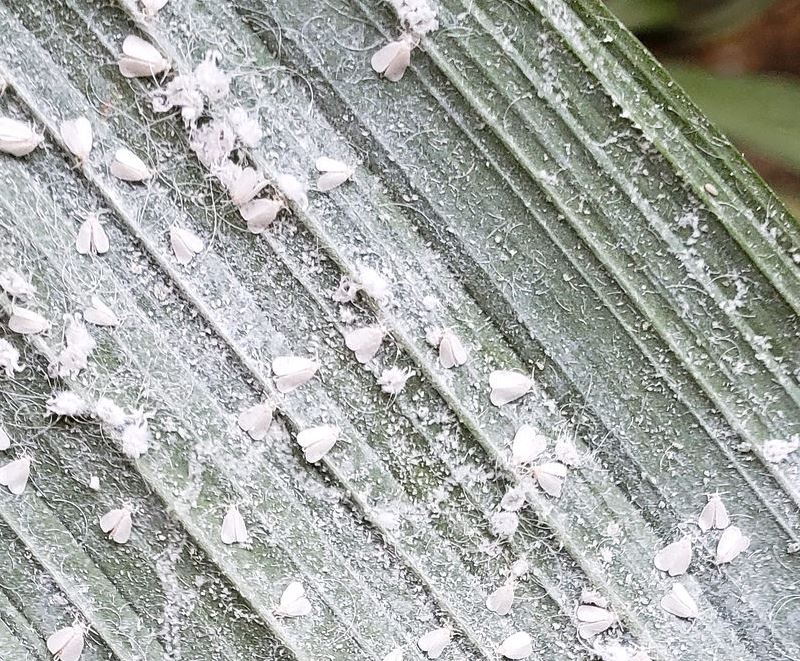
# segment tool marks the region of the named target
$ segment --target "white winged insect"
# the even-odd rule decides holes
[[[730,526],[724,530],[718,542],[715,555],[715,562],[717,565],[729,563],[734,560],[750,546],[750,538],[744,535],[739,527],[735,526]]]
[[[613,612],[605,608],[593,605],[588,605],[584,604],[579,606],[576,611],[576,617],[578,621],[578,629],[579,635],[583,638],[590,638],[607,630],[617,622],[617,617]]]
[[[272,423],[275,406],[271,403],[266,401],[251,406],[240,413],[237,420],[238,426],[250,436],[253,440],[263,440],[266,436]]]
[[[273,223],[283,206],[281,200],[267,199],[260,199],[252,200],[242,205],[239,209],[240,214],[247,224],[247,230],[256,235],[261,234]]]
[[[309,381],[319,369],[320,365],[317,361],[309,358],[294,356],[278,356],[272,362],[272,369],[277,390],[282,393],[286,393],[290,392]]]
[[[150,446],[151,436],[148,425],[146,420],[141,419],[127,425],[123,430],[121,436],[121,445],[123,453],[130,458],[137,459],[148,451]]]
[[[520,426],[515,435],[512,444],[512,461],[516,464],[525,464],[530,463],[537,459],[545,450],[547,445],[547,438],[533,426],[528,424],[524,424]]]
[[[383,659],[383,661],[404,661],[404,653],[402,647],[397,647],[388,653]]]
[[[116,404],[113,400],[107,397],[101,397],[95,402],[94,411],[95,415],[106,425],[112,428],[122,428],[130,418],[121,407]]]
[[[60,126],[60,134],[62,139],[68,150],[82,162],[87,159],[91,151],[93,144],[93,131],[90,121],[85,117],[81,116],[74,119],[63,121]]]
[[[30,125],[15,119],[0,117],[0,151],[17,157],[21,157],[29,154],[42,142],[43,136],[37,133]]]
[[[237,207],[241,207],[251,201],[267,184],[266,180],[259,175],[253,167],[247,167],[238,170],[227,185],[231,200]]]
[[[654,558],[654,563],[657,569],[667,572],[671,576],[676,576],[684,574],[687,570],[692,560],[692,546],[691,539],[688,535],[683,537],[679,540],[668,545],[658,552]]]
[[[129,540],[132,528],[132,519],[131,512],[126,506],[118,509],[113,509],[109,511],[100,518],[99,524],[102,531],[108,535],[109,539],[119,544],[126,544]]]
[[[125,38],[122,47],[122,54],[118,60],[118,66],[121,74],[126,78],[143,77],[150,77],[169,70],[170,64],[155,47],[146,41],[134,35],[130,35]]]
[[[294,175],[282,173],[276,176],[276,184],[281,192],[288,200],[293,201],[302,210],[308,209],[307,187]]]
[[[19,364],[20,355],[19,351],[4,338],[0,338],[0,370],[4,370],[6,377],[13,377],[15,373],[23,370],[24,366]]]
[[[533,382],[530,377],[522,373],[509,370],[497,370],[492,372],[489,377],[489,382],[491,390],[490,396],[490,400],[492,404],[499,407],[521,398],[529,392],[533,386]]]
[[[447,369],[458,367],[466,363],[468,358],[467,351],[460,339],[452,330],[446,328],[441,331],[441,337],[438,343],[439,361],[441,366]]]
[[[110,171],[112,175],[121,180],[131,182],[139,182],[144,181],[152,177],[152,172],[140,157],[135,154],[126,147],[121,147],[115,151],[110,167]]]
[[[730,525],[730,519],[726,508],[720,496],[716,494],[710,496],[707,503],[698,518],[698,524],[703,533],[713,529],[718,529],[722,530],[726,528]]]
[[[699,610],[696,602],[683,585],[676,583],[672,585],[670,591],[661,599],[660,604],[663,609],[671,614],[683,619],[696,619],[699,615]]]
[[[354,170],[344,162],[331,158],[323,156],[318,158],[315,163],[316,168],[320,173],[317,183],[317,189],[321,192],[327,192],[338,187],[352,177]]]
[[[11,268],[6,268],[0,275],[0,286],[10,297],[25,298],[35,296],[37,292],[36,287],[26,278]]]
[[[558,462],[549,462],[538,465],[533,468],[533,475],[540,488],[552,497],[559,498],[561,495],[563,484],[567,474],[567,466]]]
[[[511,612],[515,594],[515,585],[513,580],[507,580],[504,584],[489,594],[486,600],[486,608],[491,611],[499,615],[504,616]]]
[[[19,495],[23,493],[30,475],[31,460],[27,457],[22,457],[6,464],[0,468],[0,485],[6,486],[11,493],[15,495]]]
[[[56,661],[77,661],[81,655],[84,647],[84,641],[85,633],[83,627],[76,625],[72,625],[58,630],[48,637],[46,643],[48,650],[53,656]]]
[[[340,432],[339,427],[332,425],[321,425],[300,431],[297,435],[297,441],[303,450],[305,459],[311,463],[315,463],[323,458],[330,450],[339,438]]]
[[[291,581],[282,593],[278,607],[274,610],[276,615],[284,617],[298,617],[310,614],[312,607],[310,602],[305,595],[305,591],[303,585],[297,581]]]
[[[384,330],[378,326],[374,326],[356,329],[349,332],[345,335],[345,343],[348,349],[354,352],[356,358],[359,363],[364,364],[370,361],[378,352],[385,336]]]
[[[379,74],[383,74],[386,79],[392,82],[397,82],[401,80],[406,70],[410,63],[411,52],[416,45],[414,38],[410,35],[403,35],[400,39],[391,42],[387,44],[373,54],[370,61],[373,70]]]
[[[220,535],[221,541],[228,545],[236,543],[243,544],[248,543],[249,537],[245,522],[236,505],[231,505],[223,518]]]
[[[505,638],[498,648],[498,654],[508,659],[518,660],[528,658],[532,653],[532,638],[527,632],[519,631]]]
[[[61,377],[73,377],[88,366],[88,358],[90,354],[96,347],[96,342],[89,333],[80,317],[76,315],[70,318],[65,334],[65,346],[50,366],[51,375],[57,375]]]
[[[429,659],[436,659],[441,655],[445,647],[451,642],[452,636],[452,629],[449,627],[443,627],[429,631],[419,638],[417,644],[420,650],[426,653]]]
[[[189,265],[197,253],[198,255],[204,248],[203,241],[191,231],[174,224],[170,229],[170,243],[177,262],[182,265]]]
[[[142,7],[143,11],[147,16],[152,17],[156,15],[170,0],[139,0]]]
[[[50,327],[50,323],[42,316],[28,309],[13,305],[11,314],[8,322],[8,326],[11,331],[24,335],[41,333],[45,331]]]
[[[101,224],[99,218],[99,214],[95,212],[90,212],[82,223],[77,234],[75,243],[77,252],[84,255],[94,253],[103,254],[109,251],[109,240],[107,234]]]
[[[11,445],[11,441],[10,437],[1,424],[0,426],[0,451],[4,451],[8,449]]]
[[[105,304],[98,296],[93,295],[91,299],[91,305],[83,311],[84,320],[94,325],[104,327],[113,327],[119,325],[119,319],[110,307]]]

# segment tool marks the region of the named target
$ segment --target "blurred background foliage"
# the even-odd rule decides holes
[[[762,176],[784,200],[796,217],[800,218],[800,0],[606,0],[607,5],[648,47],[663,62],[686,91],[705,112],[739,147]]]

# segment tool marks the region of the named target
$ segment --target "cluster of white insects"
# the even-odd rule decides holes
[[[228,109],[223,116],[199,123],[205,109],[228,94],[228,78],[218,67],[220,55],[212,50],[192,73],[175,76],[153,95],[153,108],[161,113],[179,107],[196,156],[226,188],[232,201],[252,234],[262,234],[291,201],[302,211],[308,206],[307,187],[292,174],[278,174],[274,179],[281,196],[258,197],[269,184],[252,166],[243,166],[231,158],[236,148],[256,147],[262,136],[258,122],[240,108]],[[531,424],[520,425],[511,443],[510,462],[519,483],[505,494],[491,523],[498,537],[513,537],[528,492],[535,486],[550,497],[559,499],[570,465],[578,465],[577,451],[569,443],[555,446],[556,461],[541,461],[550,439]],[[76,418],[93,416],[118,437],[123,452],[134,460],[147,452],[151,439],[146,417],[142,412],[127,412],[106,397],[91,404],[70,390],[53,393],[45,406],[49,415]],[[401,80],[422,37],[439,25],[427,0],[392,0],[404,29],[403,34],[377,51],[371,58],[371,68],[393,83]],[[71,379],[85,369],[96,343],[84,323],[112,329],[120,324],[118,316],[96,295],[82,313],[66,318],[63,349],[51,360],[50,376]],[[11,299],[8,328],[15,333],[32,336],[50,330],[50,321],[25,305],[36,298],[36,288],[15,270],[0,272],[0,286]],[[721,529],[714,560],[717,565],[731,562],[749,546],[749,539],[730,520],[721,498],[713,494],[696,522],[703,533]],[[151,78],[169,71],[172,65],[149,42],[132,35],[125,38],[118,64],[120,73],[127,78]],[[619,623],[607,599],[592,591],[582,592],[575,614],[579,635],[590,640]],[[392,296],[389,282],[378,270],[364,265],[353,278],[344,278],[332,298],[342,304],[355,301],[360,292],[381,306]],[[321,366],[316,358],[290,355],[275,357],[271,365],[275,389],[280,394],[289,393],[312,380]],[[535,389],[532,377],[517,371],[495,370],[489,376],[489,401],[499,408],[522,398]],[[19,158],[30,154],[45,139],[34,127],[11,118],[0,118],[0,151]],[[298,430],[295,438],[307,462],[321,462],[338,441],[342,432],[336,425],[324,424]],[[425,340],[438,351],[438,362],[443,369],[456,369],[468,363],[469,351],[451,328],[430,327]],[[93,148],[93,129],[87,117],[63,120],[59,128],[60,140],[81,165],[87,161]],[[377,356],[388,334],[385,328],[375,325],[348,330],[343,343],[364,366]],[[125,145],[113,152],[108,171],[122,181],[134,183],[150,180],[156,172]],[[100,221],[101,212],[89,212],[80,224],[74,244],[79,254],[104,254],[110,250],[109,238]],[[654,557],[655,567],[673,577],[686,573],[692,560],[692,537],[687,535],[660,550]],[[237,425],[255,441],[267,438],[277,406],[267,398],[240,412]],[[505,582],[488,596],[485,605],[488,610],[502,617],[512,612],[517,581],[528,572],[528,563],[523,558],[513,564]],[[84,646],[85,627],[77,624],[58,630],[47,639],[48,650],[60,661],[78,661]],[[353,177],[354,169],[342,161],[321,155],[316,161],[318,193],[332,191]],[[133,529],[133,511],[125,504],[100,516],[100,530],[118,545],[128,543]],[[303,617],[313,612],[302,583],[292,580],[284,590],[273,613],[282,617]],[[205,248],[202,240],[188,228],[172,225],[169,240],[177,263],[187,265]],[[700,615],[697,603],[682,584],[675,582],[660,602],[663,609],[679,618],[694,619]],[[31,459],[25,455],[0,467],[0,482],[14,495],[23,494],[30,475]],[[246,522],[236,504],[232,504],[222,519],[220,538],[225,545],[250,543]],[[503,639],[496,652],[507,659],[525,659],[534,652],[530,634],[520,630]],[[432,659],[438,658],[453,639],[453,629],[444,627],[430,630],[419,638],[416,645]],[[384,393],[399,395],[413,372],[393,366],[383,371],[377,380]],[[9,378],[22,369],[19,353],[8,341],[0,338],[0,368]],[[647,661],[647,653],[619,647],[620,655],[613,657],[599,644],[594,649],[600,657]],[[169,0],[139,0],[146,14],[153,17]],[[403,649],[398,647],[385,656],[384,661],[403,661]],[[10,437],[0,426],[0,452],[12,446]],[[89,488],[99,489],[99,478],[91,475]]]

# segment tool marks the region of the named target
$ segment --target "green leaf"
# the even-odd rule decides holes
[[[800,230],[771,192],[630,34],[591,0],[439,1],[439,29],[423,39],[403,80],[394,85],[371,72],[369,56],[401,29],[388,5],[358,1],[172,0],[155,19],[144,21],[132,1],[0,2],[0,74],[9,84],[0,113],[32,121],[46,132],[46,142],[26,159],[0,158],[0,262],[31,276],[40,294],[29,304],[55,324],[51,332],[34,339],[0,331],[22,353],[25,370],[0,382],[0,411],[13,445],[2,457],[32,456],[32,481],[21,496],[0,492],[0,641],[19,658],[45,658],[45,637],[76,620],[91,625],[82,659],[380,659],[400,645],[409,659],[423,659],[415,641],[436,626],[454,628],[442,659],[495,659],[497,644],[518,629],[531,633],[538,658],[590,659],[589,645],[576,636],[575,609],[583,589],[598,590],[621,620],[611,635],[657,659],[748,658],[797,653],[798,459],[768,462],[763,443],[794,438],[800,430],[797,382]],[[326,195],[311,191],[308,210],[291,206],[260,238],[250,234],[224,191],[193,156],[179,115],[153,113],[148,96],[156,82],[122,79],[113,63],[128,33],[142,34],[185,74],[214,47],[233,76],[230,102],[257,114],[266,136],[246,157],[272,182],[285,171],[313,181],[315,158],[328,155],[357,166],[353,180]],[[137,460],[121,453],[119,436],[93,419],[55,419],[44,411],[48,396],[61,387],[150,413],[151,448]],[[98,346],[79,378],[50,379],[47,365],[62,347],[63,316],[84,308],[94,293],[112,305],[123,321],[117,329],[90,328]],[[557,442],[572,442],[579,455],[557,500],[547,495],[510,463],[510,443],[521,424],[534,424],[549,438],[545,459],[555,459]],[[703,614],[691,625],[663,612],[658,603],[674,582],[653,568],[653,554],[686,531],[695,536],[695,558],[684,582]],[[693,522],[713,492],[722,493],[734,522],[752,538],[751,549],[722,569],[712,563],[719,530],[701,536]],[[339,305],[330,294],[364,265],[379,269],[393,285],[390,301]],[[318,355],[319,376],[286,396],[276,394],[269,367],[274,356]],[[97,142],[87,164],[77,168],[57,137],[60,120],[83,114],[91,118]],[[489,373],[500,368],[535,374],[534,392],[500,409],[489,404]],[[340,425],[343,438],[319,464],[307,464],[295,440],[297,431],[318,424]],[[158,171],[147,185],[121,183],[107,173],[111,153],[125,143]],[[430,326],[449,327],[470,349],[466,366],[445,371],[425,337]],[[100,208],[112,249],[104,256],[80,256],[73,247],[79,220]],[[378,323],[389,333],[375,361],[362,367],[343,343],[349,328]],[[267,397],[276,401],[276,420],[265,441],[252,441],[236,427],[237,413]],[[513,611],[503,618],[486,610],[486,599],[523,555],[532,568],[518,583]],[[498,536],[495,516],[506,491],[520,485],[528,498],[512,540]],[[188,268],[176,264],[167,236],[174,223],[199,233],[207,247]],[[99,516],[126,503],[133,509],[134,531],[127,545],[113,544],[98,527]],[[273,608],[291,580],[302,580],[314,610],[306,618],[279,618]],[[218,536],[223,515],[237,503],[252,536],[249,547],[225,546]],[[375,379],[392,365],[414,371],[403,393],[389,396]],[[86,487],[91,474],[101,477],[99,492]]]

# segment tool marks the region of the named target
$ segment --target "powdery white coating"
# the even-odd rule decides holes
[[[112,509],[101,517],[99,523],[100,527],[103,532],[108,534],[109,539],[119,544],[126,544],[129,540],[132,528],[132,518],[130,510],[126,507],[116,509]]]
[[[739,555],[749,547],[750,543],[750,538],[744,535],[739,527],[735,526],[730,526],[724,530],[718,542],[715,555],[715,562],[717,565],[729,563],[736,559]]]
[[[152,17],[156,15],[170,0],[139,0],[143,11],[147,16]]]
[[[654,558],[654,563],[657,569],[667,572],[671,576],[676,576],[684,574],[687,570],[691,562],[692,556],[692,545],[690,536],[684,536],[679,540],[668,545],[656,554]]]
[[[253,440],[263,440],[266,436],[272,423],[274,411],[274,405],[266,401],[254,405],[241,412],[237,419],[238,426],[250,436]]]
[[[18,120],[10,118],[0,117],[0,152],[19,157],[25,156],[32,152],[43,141],[43,135],[36,133],[32,126]]]
[[[89,213],[86,218],[82,223],[77,234],[75,243],[78,254],[92,254],[90,253],[105,254],[109,249],[109,239],[96,213]]]
[[[140,182],[148,179],[152,177],[152,172],[142,160],[127,147],[121,147],[115,151],[110,167],[110,171],[112,175],[121,180],[131,182]]]
[[[274,379],[277,390],[282,393],[288,393],[306,383],[311,379],[320,367],[319,363],[315,360],[308,358],[296,356],[281,356],[275,358],[272,362],[272,370],[274,374]]]
[[[390,0],[404,28],[417,35],[422,36],[438,28],[437,12],[431,0]]]
[[[417,644],[420,650],[426,653],[429,659],[435,659],[440,656],[447,645],[451,642],[452,636],[452,629],[449,627],[443,627],[429,631],[419,638]]]
[[[229,95],[230,84],[228,75],[217,66],[223,57],[218,50],[208,50],[205,55],[203,61],[197,64],[192,75],[194,83],[199,91],[211,102],[219,101]],[[241,139],[240,126],[245,122],[250,121],[244,110],[237,108],[228,113],[227,118]],[[247,146],[252,147],[256,146],[258,140],[252,141],[243,141]]]
[[[362,364],[369,362],[377,353],[383,341],[385,334],[384,330],[378,326],[373,326],[353,330],[348,332],[345,336],[345,343],[348,349],[354,352],[357,361]]]
[[[93,131],[90,121],[85,117],[78,117],[71,120],[66,120],[61,123],[59,130],[62,139],[68,150],[82,162],[87,159],[91,151],[93,144]]]
[[[413,38],[408,35],[406,35],[397,40],[390,42],[374,53],[370,61],[371,66],[376,73],[383,74],[386,79],[393,82],[397,82],[401,80],[406,70],[410,63],[411,53],[415,45]]]
[[[11,297],[23,298],[35,296],[37,292],[36,287],[26,278],[10,267],[4,270],[0,275],[0,287]]]
[[[88,366],[88,358],[90,354],[96,347],[96,343],[81,320],[76,316],[71,318],[65,332],[65,345],[50,368],[51,375],[56,375],[63,378],[68,377],[73,377]]]
[[[21,457],[6,464],[0,468],[0,485],[6,486],[11,493],[15,495],[19,495],[23,493],[27,484],[30,474],[31,460],[27,457]]]
[[[730,524],[730,520],[725,506],[719,495],[713,494],[709,499],[698,518],[698,525],[704,533],[713,528],[721,530],[727,528]]]
[[[696,602],[683,585],[679,583],[672,584],[670,591],[661,599],[660,604],[663,609],[671,614],[683,619],[696,619],[699,615],[699,610]]]
[[[447,369],[462,366],[467,362],[468,354],[466,349],[458,336],[449,329],[443,329],[438,343],[439,357],[439,362],[441,366]]]
[[[152,93],[152,106],[155,112],[166,112],[176,107],[181,109],[181,115],[186,125],[193,126],[197,119],[202,115],[205,105],[204,97],[197,87],[197,84],[193,75],[177,75],[164,86],[159,88]]]
[[[91,306],[84,310],[83,314],[84,320],[96,326],[107,327],[113,327],[119,325],[119,319],[110,307],[103,302],[98,296],[92,296],[91,301]]]
[[[291,174],[281,173],[276,176],[276,185],[284,196],[289,200],[295,203],[299,209],[303,210],[307,209],[309,204],[307,194],[307,186],[301,182],[298,178]]]
[[[519,578],[527,574],[530,569],[530,564],[526,557],[523,556],[517,559],[512,565],[510,569],[511,576]]]
[[[259,175],[254,168],[248,166],[244,168],[239,168],[235,167],[226,175],[228,180],[223,182],[227,187],[233,204],[239,207],[254,199],[255,197],[267,184],[266,180]]]
[[[507,637],[498,648],[498,654],[503,657],[516,660],[528,658],[532,653],[532,641],[531,637],[527,632],[519,631]]]
[[[761,448],[765,459],[771,463],[779,463],[784,461],[789,455],[800,447],[800,438],[796,437],[788,440],[782,439],[771,439],[766,441]]]
[[[46,409],[49,413],[57,416],[76,417],[85,414],[87,410],[87,404],[81,397],[72,391],[68,390],[55,393],[49,398],[46,405]]]
[[[0,451],[8,450],[11,444],[11,438],[1,424],[0,426]]]
[[[513,512],[519,511],[524,506],[526,501],[525,490],[521,484],[508,489],[501,500],[500,505],[501,508],[506,511]]]
[[[593,643],[592,652],[602,661],[651,661],[651,657],[645,652],[624,646],[617,640],[612,639],[602,641],[598,640]]]
[[[241,143],[250,148],[256,147],[263,137],[263,132],[257,118],[249,116],[243,108],[238,107],[231,110],[226,113],[226,119],[233,128],[236,135]]]
[[[134,35],[130,35],[125,38],[122,47],[122,54],[118,60],[118,66],[121,74],[126,78],[143,77],[150,77],[169,70],[171,65],[151,44]]]
[[[127,456],[136,459],[148,451],[151,437],[146,421],[143,420],[127,425],[123,430],[121,438],[123,453]]]
[[[100,480],[98,476],[92,475],[89,480],[88,485],[89,488],[97,492],[100,488]]]
[[[35,334],[46,331],[50,327],[50,323],[41,315],[28,309],[13,305],[11,314],[9,318],[8,326],[11,331],[24,335]]]
[[[279,605],[275,611],[275,615],[285,617],[298,617],[305,616],[311,613],[312,609],[312,605],[305,595],[305,591],[303,585],[297,581],[293,581],[286,587],[281,596]]]
[[[252,200],[242,205],[239,209],[240,214],[247,224],[247,230],[256,235],[261,234],[273,223],[283,206],[281,200],[265,199]]]
[[[84,631],[82,627],[73,625],[60,629],[49,636],[46,642],[47,648],[57,661],[78,661],[82,653],[84,646]]]
[[[531,378],[526,375],[519,372],[507,370],[497,370],[490,373],[489,384],[491,389],[490,400],[492,404],[499,407],[521,398],[529,392],[533,386],[533,382]]]
[[[25,368],[19,364],[20,356],[19,351],[4,338],[0,338],[0,367],[5,373],[6,377],[13,377],[16,372],[22,371]]]
[[[340,434],[340,428],[334,425],[322,425],[301,430],[297,435],[297,441],[303,450],[305,459],[311,463],[315,463],[323,458],[330,450],[334,445],[338,439]]]
[[[95,404],[95,414],[103,423],[112,428],[121,428],[128,420],[128,416],[121,407],[119,407],[112,399],[105,397],[100,397]]]
[[[245,522],[236,505],[231,505],[223,518],[220,535],[221,541],[228,545],[236,543],[243,544],[247,543],[249,538]]]
[[[368,266],[362,266],[359,270],[357,278],[357,285],[359,289],[379,303],[384,301],[389,297],[390,291],[390,286],[388,281],[380,272],[373,268]]]
[[[567,474],[567,467],[557,462],[549,462],[533,467],[533,475],[540,488],[552,497],[559,498],[561,495],[563,484]]]
[[[617,622],[616,615],[608,609],[593,605],[583,605],[578,606],[576,613],[576,617],[578,621],[578,631],[580,636],[584,638],[590,638],[607,630]]]
[[[517,430],[512,443],[512,461],[516,464],[524,464],[533,462],[545,451],[547,444],[547,438],[532,425],[524,424]]]
[[[504,616],[511,612],[515,594],[515,586],[514,581],[510,580],[489,594],[486,600],[486,608],[491,611],[499,615]]]
[[[384,393],[391,395],[397,395],[404,389],[408,380],[414,373],[411,369],[405,369],[394,366],[383,370],[377,381]]]
[[[388,653],[383,659],[383,661],[404,661],[404,655],[402,647],[397,647]]]
[[[556,443],[554,450],[555,457],[560,462],[568,466],[576,467],[581,465],[582,461],[581,455],[575,445],[574,441],[570,438],[562,437]]]
[[[318,158],[315,163],[316,169],[321,173],[317,181],[317,189],[321,192],[327,192],[338,187],[352,177],[354,170],[344,162],[331,158],[323,156]]]
[[[177,262],[182,265],[188,265],[193,259],[195,255],[201,253],[204,247],[203,241],[195,234],[189,230],[176,225],[173,225],[170,229],[170,243]]]
[[[500,511],[493,514],[490,521],[494,534],[499,537],[508,538],[512,537],[515,533],[519,524],[519,517],[513,512]]]

